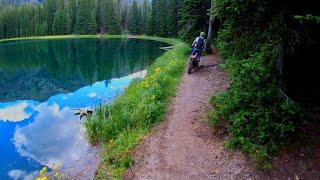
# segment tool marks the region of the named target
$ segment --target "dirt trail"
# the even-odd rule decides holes
[[[223,146],[223,141],[227,138],[225,133],[219,130],[214,130],[209,125],[202,121],[206,109],[209,108],[208,101],[210,94],[221,92],[227,88],[227,75],[216,66],[210,66],[218,63],[218,56],[206,56],[201,59],[205,67],[190,75],[184,74],[175,97],[167,111],[166,120],[151,130],[151,134],[143,140],[134,153],[134,166],[129,169],[125,174],[124,179],[173,179],[177,180],[198,179],[269,179],[297,179],[297,177],[320,177],[317,164],[312,170],[308,172],[301,167],[301,162],[307,164],[310,162],[288,156],[282,156],[281,160],[277,159],[275,170],[271,172],[264,172],[256,170],[251,162],[246,156],[239,152],[226,150]]]
[[[204,115],[204,111],[208,106],[207,102],[210,94],[219,92],[225,90],[227,86],[227,75],[216,66],[211,66],[218,63],[218,56],[207,56],[202,58],[204,66],[210,66],[202,68],[190,75],[185,74],[182,78],[177,94],[168,110],[166,121],[154,128],[151,135],[145,139],[143,143],[137,148],[135,155],[135,164],[131,169],[127,171],[124,179],[210,179],[214,178],[219,179],[244,179],[250,177],[250,171],[243,167],[247,167],[244,160],[245,157],[238,153],[234,153],[226,152],[223,147],[223,140],[215,137],[211,129],[208,125],[201,121]]]

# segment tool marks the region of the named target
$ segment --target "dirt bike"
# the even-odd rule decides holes
[[[200,58],[199,53],[200,53],[199,50],[196,50],[190,55],[189,60],[188,74],[191,74],[193,69],[195,69],[199,67]]]

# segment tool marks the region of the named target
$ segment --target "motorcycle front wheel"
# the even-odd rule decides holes
[[[191,61],[189,64],[188,70],[188,74],[191,74],[192,72],[193,67],[193,63]]]

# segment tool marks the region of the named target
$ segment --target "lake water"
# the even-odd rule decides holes
[[[62,172],[69,177],[91,179],[99,163],[99,148],[90,146],[87,140],[86,133],[83,123],[74,113],[76,108],[90,108],[94,109],[97,105],[110,102],[123,92],[124,88],[128,86],[134,78],[143,78],[146,74],[146,69],[159,56],[163,53],[158,47],[166,45],[158,42],[128,39],[66,39],[62,40],[41,40],[19,41],[0,43],[0,175],[0,179],[32,179],[37,172],[45,166],[50,168],[56,164],[62,165]]]

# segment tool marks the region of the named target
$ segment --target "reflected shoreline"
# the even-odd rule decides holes
[[[22,41],[13,43],[4,44],[0,44],[0,102],[7,102],[19,99],[31,99],[39,101],[43,101],[56,94],[72,92],[80,88],[98,81],[123,77],[147,68],[157,57],[164,52],[157,47],[164,45],[161,43],[152,41],[120,39],[68,39],[66,40],[52,40],[30,41],[26,42]]]

